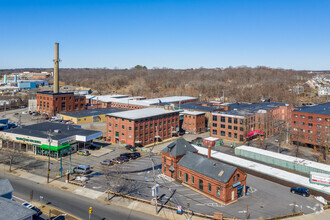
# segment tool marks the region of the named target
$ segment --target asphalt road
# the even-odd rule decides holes
[[[7,174],[6,176],[10,181],[13,186],[14,190],[14,195],[22,198],[26,200],[30,200],[30,193],[33,189],[34,200],[39,200],[40,196],[43,196],[43,202],[57,208],[72,214],[80,218],[84,219],[88,219],[88,210],[91,205],[93,209],[92,219],[94,220],[103,219],[101,220],[114,219],[120,219],[125,220],[132,219],[137,220],[141,219],[142,220],[149,219],[151,220],[160,218],[120,207],[111,205],[105,205],[100,202],[70,193],[53,188],[49,188],[45,185],[39,184],[34,184],[36,183],[31,181]]]

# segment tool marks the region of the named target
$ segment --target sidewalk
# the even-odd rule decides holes
[[[329,220],[330,218],[330,209],[327,209],[320,213],[319,212],[310,214],[309,215],[305,215],[293,217],[287,218],[287,220]]]
[[[74,185],[57,180],[51,179],[49,184],[46,183],[46,178],[34,174],[28,173],[25,170],[16,169],[9,174],[15,175],[28,180],[38,183],[47,185],[57,189],[73,193],[78,195],[83,196],[89,199],[97,200],[106,206],[110,204],[123,207],[128,209],[132,209],[136,211],[145,213],[151,215],[155,215],[161,218],[172,220],[185,220],[187,216],[183,215],[178,215],[175,210],[167,209],[163,207],[157,215],[156,215],[155,211],[155,206],[137,201],[132,200],[120,197],[113,197],[111,200],[107,201],[107,195],[106,193]],[[42,204],[35,203],[41,206],[37,206],[38,208],[41,207],[41,209],[46,215],[49,213],[49,209],[54,209],[53,207]],[[0,168],[0,172],[4,172],[3,170],[4,168],[6,173],[9,167],[1,165]],[[190,219],[206,219],[204,218],[194,216]],[[63,213],[70,214],[58,209],[56,213]],[[80,219],[71,215],[73,218],[71,219]],[[158,206],[158,211],[160,208]]]

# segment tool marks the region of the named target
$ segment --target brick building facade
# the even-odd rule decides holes
[[[170,138],[179,131],[179,112],[155,108],[144,108],[146,109],[141,109],[108,114],[107,117],[107,139],[109,142],[116,143],[127,144],[135,146],[140,145],[144,146],[150,144],[155,143],[156,139],[160,141]]]
[[[223,204],[229,204],[236,201],[240,197],[245,196],[246,192],[246,181],[247,175],[235,167],[219,162],[209,158],[199,155],[197,150],[193,146],[183,139],[178,139],[166,147],[162,152],[162,173],[183,183],[184,184],[199,190],[200,192],[217,200]]]
[[[49,115],[50,116],[55,116],[57,113],[66,112],[78,111],[85,110],[85,97],[83,96],[75,96],[74,93],[63,93],[43,92],[38,92],[36,97],[37,99],[37,111],[41,113],[45,113]]]
[[[267,136],[271,136],[277,133],[281,130],[289,126],[291,119],[292,105],[281,103],[263,103],[249,104],[243,103],[245,104],[234,104],[231,106],[231,110],[219,113],[213,113],[211,118],[210,131],[211,136],[234,142],[238,142],[242,143],[249,139],[256,137],[257,134],[261,134]]]
[[[205,132],[205,123],[206,125],[205,118],[205,114],[204,112],[200,112],[184,111],[183,113],[182,111],[183,117],[182,129],[186,131],[186,132],[193,133],[193,134]]]
[[[292,112],[292,120],[291,124],[292,130],[292,143],[301,145],[304,144],[310,147],[323,147],[329,144],[330,134],[330,103],[321,104],[316,106],[300,108]]]

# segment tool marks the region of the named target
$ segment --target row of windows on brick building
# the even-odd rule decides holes
[[[159,128],[159,132],[162,133],[163,130],[164,132],[164,136],[166,132],[166,128],[162,129],[164,130],[160,129]],[[172,128],[168,128],[169,133],[171,131],[173,131],[173,126]],[[119,137],[119,131],[115,131],[117,135],[117,132]],[[150,134],[151,136],[153,133],[153,131],[151,131]],[[146,131],[145,135],[147,136],[148,134]],[[113,131],[109,130],[109,134],[110,133]],[[141,138],[143,135],[144,134],[140,134]],[[124,133],[121,134],[124,136]],[[157,133],[157,131],[154,132]],[[128,127],[130,128],[132,127]],[[130,130],[132,129],[128,129]],[[159,135],[161,135],[160,133]]]
[[[204,191],[204,183],[203,179],[199,179],[198,182],[198,186],[199,190]],[[184,179],[183,181],[188,184],[189,184],[189,175],[188,173],[184,173]],[[240,177],[238,173],[237,175],[233,177],[233,180],[234,184],[239,182],[239,179]],[[221,190],[220,186],[216,186],[216,188],[217,196],[221,197]],[[213,192],[212,191],[212,184],[208,183],[208,187],[207,188],[209,193]],[[192,174],[191,176],[191,181],[190,181],[193,186],[195,183],[195,178]],[[182,173],[181,170],[179,170],[179,175],[178,177],[181,181],[182,177]],[[164,173],[165,173],[167,168],[164,165]],[[225,188],[223,188],[223,193],[225,192]],[[173,162],[172,160],[172,164],[173,166]]]
[[[322,120],[322,118],[320,117],[318,117],[316,118],[318,122],[321,122]],[[313,120],[313,116],[308,116],[308,120],[311,121]],[[307,117],[304,115],[300,115],[300,118],[304,119]],[[294,114],[294,118],[298,118],[298,115],[296,114]],[[324,119],[328,122],[330,121],[330,118],[328,118]]]

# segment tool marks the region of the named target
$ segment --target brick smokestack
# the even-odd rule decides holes
[[[55,93],[59,93],[59,61],[60,63],[59,56],[59,43],[55,43],[55,51],[54,68],[54,73],[53,82],[54,80],[53,87],[53,92]]]
[[[208,157],[210,160],[211,156],[211,146],[208,146]]]

